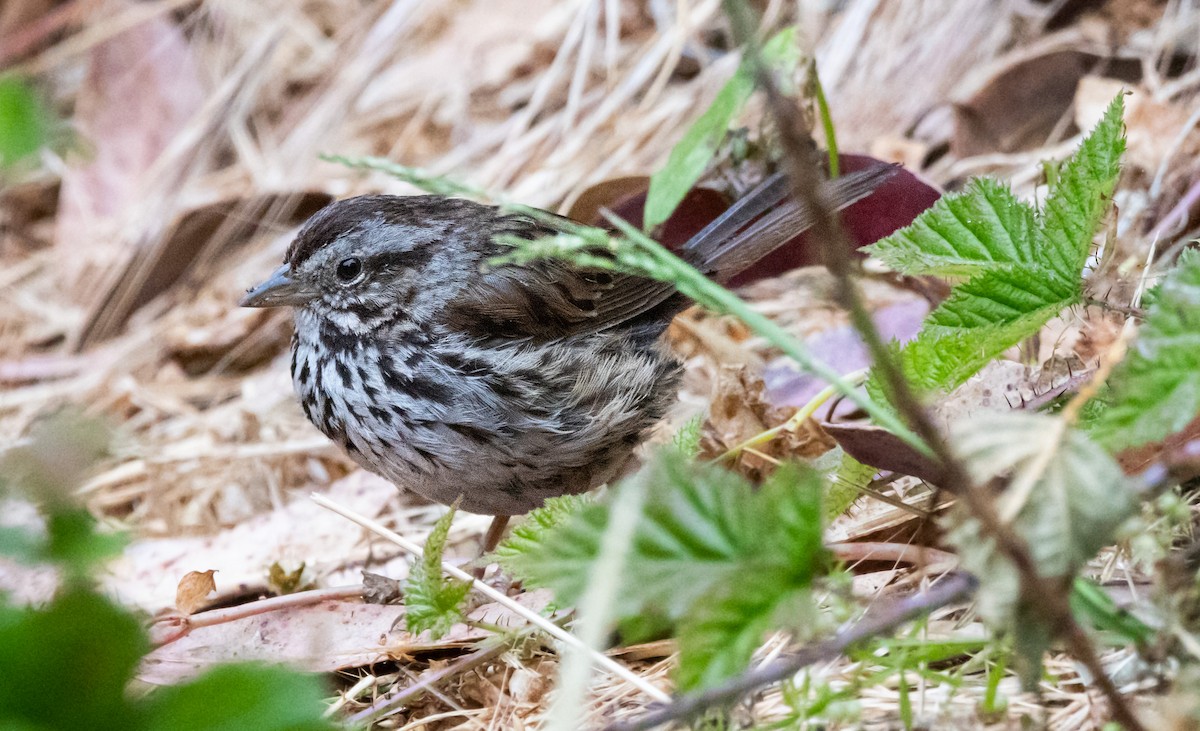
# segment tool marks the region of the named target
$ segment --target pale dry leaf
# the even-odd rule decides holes
[[[1144,89],[1120,80],[1095,76],[1086,76],[1080,80],[1074,99],[1075,125],[1081,129],[1092,129],[1102,117],[1106,108],[1119,93],[1126,92],[1124,121],[1126,130],[1126,152],[1123,158],[1124,163],[1151,173],[1155,172],[1171,152],[1180,132],[1184,129],[1192,110],[1185,106],[1158,100]],[[1191,156],[1200,150],[1200,134],[1193,134],[1183,149],[1178,151],[1181,156]]]
[[[265,587],[269,568],[276,561],[305,562],[320,576],[338,566],[364,559],[369,551],[360,530],[341,517],[319,507],[304,495],[281,508],[249,519],[214,536],[150,539],[133,542],[112,566],[105,578],[106,588],[124,603],[153,613],[173,603],[175,588],[173,577],[181,575],[198,564],[213,567],[222,573],[224,591],[234,594]],[[375,517],[396,494],[396,487],[381,478],[358,470],[331,485],[326,493],[333,499],[364,515]]]
[[[190,571],[181,578],[177,586],[176,593],[175,607],[184,615],[190,615],[207,604],[209,595],[216,591],[216,585],[214,577],[215,571],[211,569],[204,571]]]
[[[120,219],[141,201],[147,172],[203,105],[206,93],[197,64],[186,38],[170,17],[159,15],[91,48],[86,75],[75,105],[74,124],[86,142],[88,153],[70,164],[63,173],[56,239],[69,282],[84,274],[91,263],[112,257],[99,243],[115,234]],[[127,0],[110,0],[95,12],[108,15],[130,4]]]
[[[423,653],[444,653],[468,647],[492,634],[491,630],[456,623],[444,637],[433,643],[404,631],[404,606],[369,604],[353,601],[328,600],[316,604],[291,607],[208,626],[197,627],[184,636],[151,652],[145,659],[137,677],[151,684],[174,684],[190,678],[219,663],[251,661],[286,663],[310,672],[333,672]],[[469,613],[471,622],[508,628],[523,627],[526,621],[506,608],[490,602]],[[515,601],[538,613],[548,608],[551,596],[546,590],[522,593]]]

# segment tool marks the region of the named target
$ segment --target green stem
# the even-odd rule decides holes
[[[836,132],[825,93],[817,71],[815,59],[810,63],[810,76],[815,99],[825,138],[829,161],[829,174],[831,178],[837,178],[840,174],[840,160]]]

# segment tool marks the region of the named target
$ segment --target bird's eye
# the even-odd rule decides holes
[[[349,282],[358,277],[362,270],[362,265],[360,260],[356,258],[347,258],[340,261],[337,266],[336,274],[339,279],[344,282]]]

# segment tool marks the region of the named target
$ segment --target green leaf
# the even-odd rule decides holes
[[[695,601],[704,597],[715,586],[729,581],[753,566],[771,571],[797,585],[805,585],[828,558],[821,543],[820,478],[813,472],[796,467],[781,468],[762,488],[755,490],[743,478],[713,465],[690,464],[672,450],[664,450],[645,469],[651,470],[647,500],[635,538],[618,615],[631,616],[650,606],[674,619],[683,615]],[[553,587],[560,602],[577,602],[587,584],[588,567],[597,553],[607,521],[607,505],[599,503],[587,506],[544,533],[535,547],[515,555],[507,562],[513,572],[530,585]]]
[[[629,619],[653,614],[655,628],[674,622],[691,628],[693,640],[682,670],[689,682],[703,683],[722,676],[749,656],[742,650],[760,636],[775,607],[808,586],[814,577],[828,568],[828,557],[821,540],[821,480],[815,472],[798,466],[783,466],[757,491],[741,477],[712,465],[690,463],[674,449],[665,449],[646,466],[647,497],[621,581],[616,614],[622,625],[638,630],[645,629]],[[506,565],[528,585],[552,587],[560,603],[576,603],[582,597],[608,521],[607,503],[593,503],[538,532],[536,542],[521,538],[520,550],[510,552]],[[713,606],[713,595],[728,596],[720,610]],[[713,648],[723,648],[735,654],[727,656]],[[720,669],[708,669],[713,662],[722,662]]]
[[[906,274],[966,277],[993,270],[1010,268],[1014,265],[1032,265],[1038,261],[1034,246],[1034,210],[1015,197],[1006,185],[988,178],[978,178],[971,181],[964,192],[942,197],[910,225],[865,248],[868,253],[878,258],[897,271]]]
[[[879,470],[873,467],[862,464],[843,451],[840,456],[838,465],[824,496],[825,512],[824,516],[827,521],[831,521],[843,514],[864,494],[862,488],[869,484]]]
[[[672,438],[672,446],[682,454],[690,459],[695,459],[700,452],[704,421],[704,414],[698,414],[682,425]]]
[[[508,571],[520,577],[526,574],[525,559],[530,558],[536,566],[540,561],[538,557],[548,551],[546,544],[560,527],[595,503],[594,497],[590,494],[560,496],[547,499],[542,506],[530,512],[509,532],[509,536],[500,543],[492,557]]]
[[[139,717],[126,699],[126,686],[147,645],[138,622],[129,614],[103,598],[85,590],[76,588],[67,590],[45,609],[23,611],[18,619],[13,615],[0,626],[0,725],[23,722],[45,728],[72,729],[137,729]],[[69,686],[69,702],[65,702],[58,692]]]
[[[1075,580],[1070,597],[1070,604],[1073,613],[1076,617],[1085,618],[1094,628],[1116,635],[1120,641],[1135,644],[1141,647],[1147,647],[1154,640],[1155,630],[1127,610],[1117,605],[1114,599],[1102,588],[1085,578],[1081,577]]]
[[[781,608],[808,598],[807,590],[787,588],[781,591],[778,578],[768,573],[748,573],[737,580],[718,587],[688,615],[681,625],[678,639],[680,655],[676,679],[680,690],[686,691],[713,686],[741,672],[748,664],[754,651],[761,645],[766,634],[777,625],[776,620]]]
[[[85,508],[67,510],[56,510],[47,519],[48,540],[44,549],[44,558],[59,564],[76,577],[86,577],[100,565],[118,555],[128,542],[123,534],[103,533],[96,531],[96,521]]]
[[[434,639],[440,638],[456,623],[463,620],[461,605],[471,587],[469,583],[450,579],[443,576],[441,565],[447,536],[456,511],[453,506],[436,523],[425,543],[422,559],[414,565],[405,583],[406,626],[408,631],[416,635],[428,629]]]
[[[1100,122],[1083,141],[1078,151],[1063,164],[1057,178],[1051,186],[1040,219],[1039,250],[1044,251],[1062,278],[1078,277],[1091,251],[1092,238],[1109,205],[1120,171],[1120,159],[1126,147],[1123,122],[1124,96],[1122,92],[1111,102]]]
[[[746,103],[755,87],[754,71],[751,63],[744,59],[739,68],[718,93],[711,105],[692,125],[672,150],[665,166],[652,176],[644,210],[644,230],[651,231],[667,219],[702,175],[720,146],[733,119]],[[789,27],[779,32],[764,45],[761,51],[761,60],[769,66],[787,72],[795,69],[799,59],[799,51],[795,39],[795,27]]]
[[[333,724],[322,719],[324,688],[317,677],[282,668],[249,664],[219,666],[187,685],[159,689],[147,700],[148,731],[235,731],[241,729],[255,729],[259,731],[301,731],[336,728]]]
[[[35,153],[46,144],[51,117],[34,90],[26,81],[14,76],[0,77],[0,168],[6,168]]]
[[[1121,469],[1107,452],[1081,432],[1066,428],[1057,417],[1023,412],[997,412],[975,417],[951,428],[952,443],[978,484],[986,484],[996,476],[1014,475],[1008,491],[996,501],[1001,511],[1014,515],[1011,526],[1028,547],[1040,575],[1068,582],[1099,549],[1113,542],[1117,527],[1135,512],[1137,501]],[[984,536],[978,523],[959,512],[959,523],[947,537],[956,547],[965,567],[981,579],[980,612],[994,622],[1005,623],[1013,616],[1019,583],[1014,568],[996,551],[991,539]],[[1027,494],[1018,494],[1022,480],[1031,480]]]
[[[1093,432],[1098,441],[1111,449],[1126,448],[1160,440],[1183,429],[1200,411],[1200,251],[1186,250],[1175,267],[1161,283],[1158,294],[1125,360],[1117,366],[1109,382],[1111,391],[1110,406],[1100,414]]]
[[[1119,173],[1119,160],[1123,151],[1122,100],[1119,96],[1050,186],[1044,212],[1037,214],[999,182],[975,179],[964,193],[945,197],[906,228],[869,247],[870,252],[903,273],[967,277],[928,318],[918,337],[903,347],[901,361],[905,375],[918,390],[935,392],[953,389],[1001,353],[1037,332],[1046,322],[1082,300],[1082,271]],[[868,386],[869,392],[882,392],[874,376]]]

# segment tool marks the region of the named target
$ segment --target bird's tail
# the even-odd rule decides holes
[[[765,180],[720,216],[684,244],[682,254],[688,261],[719,281],[727,281],[765,257],[812,225],[815,217],[812,210],[796,201],[791,194],[786,177],[780,172]],[[848,174],[821,183],[821,196],[833,210],[840,210],[868,196],[899,170],[899,166],[886,164]]]

